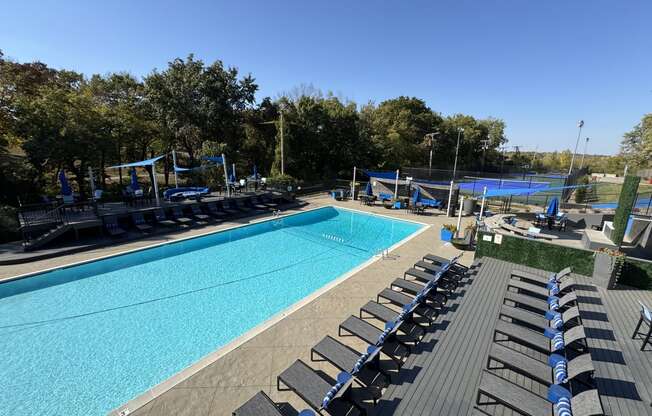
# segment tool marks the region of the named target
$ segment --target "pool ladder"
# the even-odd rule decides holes
[[[333,235],[322,233],[322,238],[324,238],[328,240],[335,241],[340,243],[344,243],[345,241],[343,238]]]

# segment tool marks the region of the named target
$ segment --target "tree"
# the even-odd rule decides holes
[[[624,134],[621,144],[621,154],[625,159],[628,164],[632,167],[641,168],[647,168],[652,167],[652,113],[643,116],[641,122],[635,126],[632,130]]]

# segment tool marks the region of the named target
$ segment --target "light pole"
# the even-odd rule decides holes
[[[451,203],[453,191],[453,187],[456,173],[457,161],[458,157],[461,134],[464,130],[461,126],[458,130],[458,134],[456,148],[454,166],[452,178],[450,182],[449,196],[448,200],[447,209],[447,216],[450,216],[451,211]]]
[[[575,157],[579,143],[580,138],[582,129],[584,125],[584,121],[580,120],[578,123],[578,135],[577,137],[575,149],[572,156],[571,162],[568,173],[569,177],[571,175]]]
[[[583,152],[581,161],[580,166],[580,170],[582,169],[585,157],[586,156],[589,139],[589,137],[586,137],[585,142],[584,152]]]
[[[455,178],[459,149],[461,135],[464,131],[464,129],[460,127],[459,129],[458,127],[458,134],[456,148],[454,164],[453,175],[452,179],[454,182]]]
[[[429,178],[431,177],[432,161],[433,151],[434,137],[439,135],[440,134],[437,130],[436,132],[426,134],[423,138],[429,138],[430,142],[429,159]]]

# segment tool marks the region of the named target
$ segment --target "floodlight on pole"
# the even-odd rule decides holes
[[[572,156],[571,162],[568,173],[569,177],[571,175],[575,157],[579,143],[580,138],[582,129],[584,125],[584,121],[580,120],[577,125],[578,127],[578,135],[577,137],[575,149]]]

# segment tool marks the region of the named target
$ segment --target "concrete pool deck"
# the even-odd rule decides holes
[[[261,389],[275,401],[291,403],[297,410],[309,407],[291,392],[278,392],[276,388],[276,376],[298,358],[310,363],[314,368],[333,375],[333,369],[327,364],[310,362],[309,349],[327,335],[336,336],[339,323],[352,314],[357,315],[359,308],[363,305],[426,253],[435,253],[449,258],[461,252],[439,240],[439,230],[443,223],[456,223],[456,218],[448,218],[441,214],[419,216],[403,211],[386,210],[381,206],[367,207],[355,201],[338,202],[323,196],[305,198],[309,205],[288,212],[304,211],[326,205],[332,205],[421,222],[432,226],[417,234],[391,252],[387,258],[380,259],[357,271],[329,289],[281,317],[265,324],[231,344],[202,359],[191,371],[185,371],[161,384],[148,395],[127,404],[128,411],[122,414],[145,416],[164,415],[230,415],[232,411]],[[0,267],[0,279],[144,247],[155,244],[207,233],[267,217],[263,216],[164,236],[159,236],[95,250],[14,266]],[[469,266],[473,259],[473,252],[465,252],[461,262]],[[347,344],[362,349],[363,344],[352,337],[347,339]],[[465,218],[465,223],[473,219]]]

